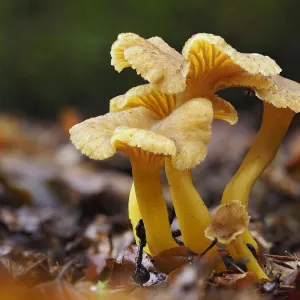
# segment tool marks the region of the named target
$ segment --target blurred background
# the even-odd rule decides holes
[[[124,246],[133,241],[127,213],[128,194],[131,186],[130,165],[128,159],[119,154],[104,162],[95,162],[84,157],[70,144],[68,131],[71,126],[91,116],[96,116],[107,112],[110,99],[143,82],[130,67],[119,75],[110,64],[110,49],[118,34],[124,32],[134,32],[146,38],[159,35],[170,45],[180,51],[187,39],[196,33],[205,32],[219,35],[240,52],[255,52],[270,56],[281,66],[283,75],[300,82],[300,41],[299,37],[300,19],[299,15],[300,3],[293,0],[212,1],[202,0],[166,0],[162,1],[110,0],[0,0],[0,240],[6,248],[0,247],[0,253],[13,253],[19,247],[26,249],[38,243],[40,252],[51,248],[65,250],[66,241],[73,241],[74,236],[87,238],[109,250],[111,233],[129,232],[129,239],[113,247],[114,255]],[[299,117],[296,117],[276,159],[253,188],[250,204],[254,230],[271,242],[263,246],[274,253],[282,253],[286,250],[295,251],[300,248],[299,230],[300,168],[300,140]],[[233,126],[215,120],[207,159],[194,170],[194,182],[208,206],[212,208],[219,203],[224,187],[236,170],[253,139],[260,123],[262,103],[253,97],[245,95],[245,89],[230,89],[222,92],[221,96],[233,103],[239,113],[239,123]],[[165,178],[162,178],[164,189],[170,208],[171,203]],[[260,227],[254,224],[256,220],[264,220]],[[33,242],[32,235],[39,237]],[[105,258],[112,254],[107,251]]]
[[[189,0],[185,1],[177,0],[152,1],[118,0],[107,1],[91,0],[80,1],[76,0],[0,0],[0,109],[29,115],[39,118],[54,118],[65,105],[75,105],[86,115],[100,114],[107,110],[109,99],[124,92],[143,81],[133,71],[128,69],[119,74],[110,66],[110,48],[120,32],[134,32],[146,38],[160,36],[173,47],[180,51],[188,38],[193,34],[200,32],[214,33],[221,36],[234,47],[242,52],[256,52],[271,56],[282,67],[284,75],[295,80],[300,80],[299,62],[300,45],[299,32],[300,24],[298,1],[263,0],[241,1],[231,0],[225,1]],[[241,108],[250,101],[235,101]],[[231,98],[233,102],[240,95],[237,91]]]

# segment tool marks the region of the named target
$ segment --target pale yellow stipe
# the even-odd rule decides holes
[[[295,113],[289,109],[281,109],[277,108],[271,104],[265,103],[264,106],[264,112],[261,127],[251,147],[238,170],[226,187],[222,199],[222,205],[233,200],[239,200],[248,208],[248,200],[251,189],[253,185],[265,169],[272,161],[277,153],[279,146],[289,127],[291,121]]]
[[[238,255],[238,254],[234,246],[230,243],[225,245],[227,246],[226,247],[229,253],[235,261],[237,261],[241,258]]]
[[[137,245],[139,244],[139,239],[136,235],[136,233],[135,228],[141,218],[142,220],[141,214],[139,209],[137,200],[135,190],[134,184],[132,184],[131,191],[130,191],[128,208],[129,214],[129,218],[131,222],[133,230],[134,237]],[[143,250],[148,253],[150,254],[150,251],[148,245],[146,245]]]
[[[262,269],[253,255],[246,245],[243,240],[243,237],[240,235],[234,240],[229,244],[227,246],[228,252],[230,253],[234,260],[238,261],[243,259],[246,258],[247,260],[245,263],[246,266],[248,271],[250,271],[254,272],[259,280],[264,279],[269,280],[269,278]]]
[[[193,184],[192,179],[191,170],[189,169],[182,171],[176,170],[172,165],[171,159],[167,158],[165,164],[167,177],[174,207],[181,231],[184,244],[193,251],[197,253],[203,252],[212,242],[203,233],[211,221],[211,216],[206,206]],[[219,255],[217,247],[213,247],[207,254],[218,258],[218,270],[225,269],[225,267]]]
[[[272,161],[276,155],[281,142],[285,135],[289,127],[291,121],[295,113],[292,110],[288,109],[277,108],[271,104],[264,102],[264,110],[262,123],[259,131],[251,147],[238,170],[236,173],[227,185],[223,194],[221,203],[224,204],[228,203],[233,200],[240,200],[248,208],[248,201],[250,192],[253,185],[265,169]],[[247,229],[243,234],[244,241],[253,245],[258,250],[257,242],[252,237]]]
[[[252,236],[249,230],[250,229],[246,229],[242,234],[244,242],[247,244],[249,244],[253,246],[258,253],[259,251],[259,247],[256,241]]]
[[[154,165],[152,168],[141,168],[139,162],[131,160],[134,183],[137,201],[141,216],[143,220],[146,232],[147,241],[151,255],[154,256],[167,249],[176,247],[178,246],[172,236],[168,217],[168,213],[166,203],[162,193],[162,189],[160,181],[160,172],[161,168]]]
[[[264,103],[264,112],[261,127],[250,149],[240,167],[228,184],[223,194],[222,200],[221,204],[225,204],[237,199],[241,201],[248,208],[248,200],[251,189],[253,185],[265,169],[272,161],[276,155],[281,142],[285,135],[289,127],[291,121],[295,113],[288,108],[284,109],[277,108],[271,104],[267,103]],[[252,244],[257,250],[258,248],[257,244],[248,230],[245,230],[239,239],[246,243]],[[252,270],[257,269],[252,262],[256,261],[253,255],[246,245],[244,245],[248,250],[244,250],[243,252],[248,260]],[[241,249],[241,245],[236,242],[231,245],[240,249]],[[259,276],[262,276],[261,271],[257,271]]]
[[[180,227],[182,233],[182,237],[185,245],[195,252],[200,253],[206,249],[211,244],[211,240],[205,237],[204,231],[211,221],[211,217],[205,204],[194,187],[192,181],[191,170],[179,171],[175,169],[169,159],[166,159],[166,172],[173,204]]]

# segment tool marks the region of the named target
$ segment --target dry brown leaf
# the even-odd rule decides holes
[[[160,271],[168,274],[176,269],[180,268],[181,267],[191,261],[195,254],[193,254],[189,248],[182,246],[178,247],[172,248],[159,253],[159,254],[154,257],[155,265]]]
[[[218,284],[222,286],[229,287],[235,289],[244,289],[254,284],[257,280],[257,278],[254,272],[245,272],[247,273],[239,274],[230,274],[226,273],[219,277],[215,277],[214,281]]]

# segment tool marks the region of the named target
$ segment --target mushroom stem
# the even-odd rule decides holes
[[[197,253],[202,253],[212,242],[205,236],[204,231],[211,222],[211,216],[206,206],[193,184],[191,170],[189,169],[182,171],[176,170],[172,165],[171,159],[167,158],[165,163],[166,173],[174,207],[181,231],[184,244],[193,251]],[[218,249],[215,247],[210,250],[209,254],[219,258]],[[220,258],[220,265],[223,265],[223,263]]]
[[[136,230],[135,229],[140,220],[142,219],[138,204],[136,196],[135,188],[133,183],[130,191],[128,207],[129,217],[130,220],[132,225],[134,237],[137,245],[139,245],[140,241],[136,234]],[[148,245],[146,245],[143,250],[148,253],[150,254],[150,251]]]
[[[141,162],[131,160],[135,191],[139,210],[140,210],[141,218],[143,220],[146,232],[148,246],[151,254],[154,256],[167,249],[176,247],[178,246],[172,236],[169,223],[167,207],[162,193],[162,189],[160,181],[160,167],[155,166],[155,162],[151,167],[145,168],[145,166],[141,167]],[[136,211],[137,207],[133,202],[131,207],[136,207],[133,211]]]
[[[234,240],[229,244],[227,245],[227,249],[228,251],[235,261],[243,260],[244,259],[248,259],[245,263],[246,266],[248,271],[251,271],[255,273],[258,279],[265,279],[269,280],[269,278],[262,269],[253,255],[246,245],[243,239],[242,235],[240,235]]]
[[[263,117],[260,129],[252,145],[238,170],[226,186],[222,199],[222,205],[238,199],[248,208],[248,200],[251,189],[256,180],[273,160],[279,148],[281,142],[284,137],[292,119],[295,113],[292,110],[288,109],[277,108],[271,104],[264,102],[264,110]]]
[[[225,204],[238,199],[248,208],[248,200],[251,189],[253,185],[266,168],[273,160],[279,148],[280,144],[286,133],[293,117],[295,113],[291,110],[287,108],[277,108],[271,104],[264,102],[264,108],[263,117],[260,129],[252,145],[238,170],[229,182],[226,187],[223,194],[221,203]],[[243,234],[244,241],[253,245],[258,250],[257,244],[247,229]]]
[[[248,244],[252,245],[257,252],[259,251],[259,247],[256,241],[252,236],[249,230],[250,229],[246,229],[242,234],[244,242],[247,244]]]

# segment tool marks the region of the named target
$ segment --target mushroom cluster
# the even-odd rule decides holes
[[[208,247],[212,238],[218,238],[220,243],[225,243],[230,254],[236,259],[247,258],[247,268],[257,274],[258,278],[268,278],[245,243],[258,247],[247,228],[249,220],[247,213],[248,198],[252,185],[275,156],[276,152],[294,114],[300,111],[300,90],[297,84],[279,76],[281,69],[270,57],[257,54],[246,54],[238,52],[218,36],[203,33],[194,35],[186,43],[181,54],[172,48],[159,37],[145,39],[133,33],[125,33],[119,35],[111,50],[112,64],[118,72],[130,66],[149,83],[131,89],[124,94],[110,100],[110,112],[105,115],[89,119],[71,128],[70,132],[72,143],[83,153],[94,160],[102,160],[113,156],[117,150],[127,155],[132,165],[133,184],[129,198],[129,217],[134,229],[141,218],[144,222],[147,238],[146,251],[153,255],[177,245],[171,234],[166,204],[163,197],[160,177],[161,169],[165,169],[173,204],[182,234],[184,244],[194,252],[201,253]],[[233,125],[238,121],[237,112],[229,102],[217,96],[216,92],[222,89],[237,86],[251,87],[265,103],[263,122],[258,135],[241,166],[224,191],[221,205],[212,220],[208,209],[193,185],[191,170],[205,159],[211,134],[211,126],[213,119],[221,119]],[[221,260],[216,246],[209,252]]]

